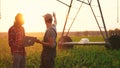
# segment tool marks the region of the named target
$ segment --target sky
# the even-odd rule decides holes
[[[24,15],[25,23],[23,26],[24,26],[26,32],[43,32],[47,29],[46,28],[43,17],[42,16],[47,13],[53,14],[51,13],[55,12],[56,13],[57,21],[57,31],[63,31],[63,29],[66,17],[68,10],[68,6],[64,5],[56,0],[1,0],[0,3],[1,3],[0,6],[1,17],[0,22],[0,32],[7,32],[12,25],[13,25],[14,21],[14,19],[17,13],[22,13]],[[94,17],[89,6],[85,4],[83,4],[78,14],[70,31],[84,31],[99,30],[99,29],[97,25]],[[117,0],[100,0],[102,10],[105,22],[107,29],[108,30],[118,28],[120,29],[120,22],[117,22]],[[67,31],[75,16],[78,9],[81,4],[82,3],[76,0],[73,0],[72,7],[70,13],[70,15],[68,17],[67,23],[65,31]],[[97,6],[97,0],[92,0],[91,4],[92,4],[93,9],[96,15],[100,25],[102,29],[103,30],[104,30],[98,7]],[[71,0],[59,0],[69,5]],[[83,0],[86,2],[87,2],[87,0]],[[120,10],[120,7],[119,8]],[[120,18],[120,15],[119,16]]]

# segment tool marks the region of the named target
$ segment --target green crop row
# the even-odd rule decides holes
[[[107,50],[103,47],[95,46],[78,46],[80,47],[76,47],[72,49],[61,51],[61,53],[58,53],[58,56],[60,56],[56,58],[56,68],[119,68],[120,66],[120,50],[118,51],[113,51]]]
[[[74,46],[74,48],[72,49],[65,50],[61,50],[57,49],[57,55],[55,61],[55,68],[120,68],[120,50],[108,50],[103,46],[98,46],[90,45],[92,46],[87,46],[81,45],[83,46]],[[33,45],[35,46],[27,47],[26,50],[27,54],[26,59],[26,68],[39,68],[40,62],[40,55],[42,50],[42,46],[41,45],[36,43],[36,44]],[[12,66],[12,57],[10,51],[10,50],[7,39],[6,38],[2,38],[1,40],[0,38],[0,68],[11,68]],[[103,41],[102,37],[87,37],[91,40],[89,41]],[[73,41],[78,41],[82,38],[84,37],[72,37]]]

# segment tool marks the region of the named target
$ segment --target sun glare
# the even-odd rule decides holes
[[[22,4],[16,6],[19,7],[18,12],[21,12],[24,16],[24,18],[25,22],[23,26],[25,27],[26,32],[42,32],[46,30],[46,27],[43,19],[42,16],[47,13],[52,13],[53,12],[55,8],[54,8],[52,3],[44,1],[41,1],[41,4],[39,0],[35,1],[31,1],[27,2],[29,1],[28,0],[24,1],[24,4],[23,2],[19,2]]]
[[[51,13],[52,14],[53,10],[56,14],[57,18],[57,31],[62,31],[64,26],[65,21],[68,10],[69,7],[62,4],[56,0],[1,0],[1,11],[0,28],[0,32],[7,32],[9,28],[13,25],[14,19],[17,13],[21,13],[25,16],[24,17],[25,22],[23,26],[24,26],[26,32],[42,32],[46,30],[46,26],[44,22],[44,20],[42,16],[47,13]],[[79,31],[99,30],[97,26],[96,22],[92,13],[89,6],[87,5],[83,5],[78,15],[75,20],[75,22],[72,27],[71,30],[72,31]],[[103,11],[104,18],[106,25],[107,29],[113,29],[118,27],[119,29],[119,23],[116,24],[116,20],[117,20],[116,16],[117,12],[116,10],[117,8],[116,1],[104,0],[106,1],[99,1],[101,2],[101,6]],[[76,13],[77,12],[80,5],[80,2],[79,2],[75,0],[74,1],[72,5],[73,7],[71,9],[70,14],[68,18],[67,23],[66,29],[67,31],[69,27],[72,22],[74,17],[75,17]],[[103,27],[101,19],[100,20],[100,14],[98,11],[98,7],[93,7],[93,8],[95,11],[96,16],[99,16],[99,17],[97,17],[100,23],[101,23],[100,26]],[[70,3],[70,1],[66,0],[60,0],[68,4]],[[98,3],[94,3],[94,0],[92,3],[96,5]],[[108,2],[110,3],[107,3]]]

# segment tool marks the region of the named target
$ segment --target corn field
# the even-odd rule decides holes
[[[103,46],[93,46],[95,45],[90,46],[86,46],[82,45],[82,46],[77,45],[79,46],[74,46],[74,48],[65,50],[61,50],[57,49],[57,55],[55,61],[55,68],[120,68],[120,50],[108,50]],[[35,43],[33,46],[27,47],[26,48],[27,55],[26,58],[26,68],[39,68],[40,62],[40,57],[42,49],[42,46],[39,44]],[[10,50],[8,43],[8,41],[7,37],[0,37],[0,68],[11,68],[12,66],[12,58]],[[101,37],[95,36],[97,37],[86,37],[90,39],[90,41],[103,41],[102,37]],[[72,37],[73,41],[78,41],[82,38],[84,37]],[[42,39],[41,37],[38,39]]]

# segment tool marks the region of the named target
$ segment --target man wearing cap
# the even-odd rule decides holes
[[[33,45],[34,43],[35,38],[30,37],[33,39],[33,40],[29,42],[30,43],[26,42],[23,41],[27,41],[23,39],[27,38],[25,36],[25,32],[23,27],[22,26],[24,23],[23,15],[20,13],[18,13],[15,17],[15,21],[13,26],[11,27],[10,28],[8,32],[8,36],[9,40],[8,38],[9,42],[9,45],[11,49],[12,57],[13,61],[13,65],[12,68],[25,68],[25,58],[26,54],[25,49],[25,45],[28,43],[29,45]]]
[[[40,68],[54,68],[54,62],[56,55],[56,43],[57,45],[56,41],[57,33],[56,32],[56,28],[57,22],[55,13],[53,11],[54,23],[53,25],[52,23],[52,19],[53,21],[52,15],[48,13],[43,16],[45,21],[46,27],[47,29],[44,36],[43,41],[38,40],[35,42],[37,42],[43,45],[43,48],[41,56],[41,63]]]

